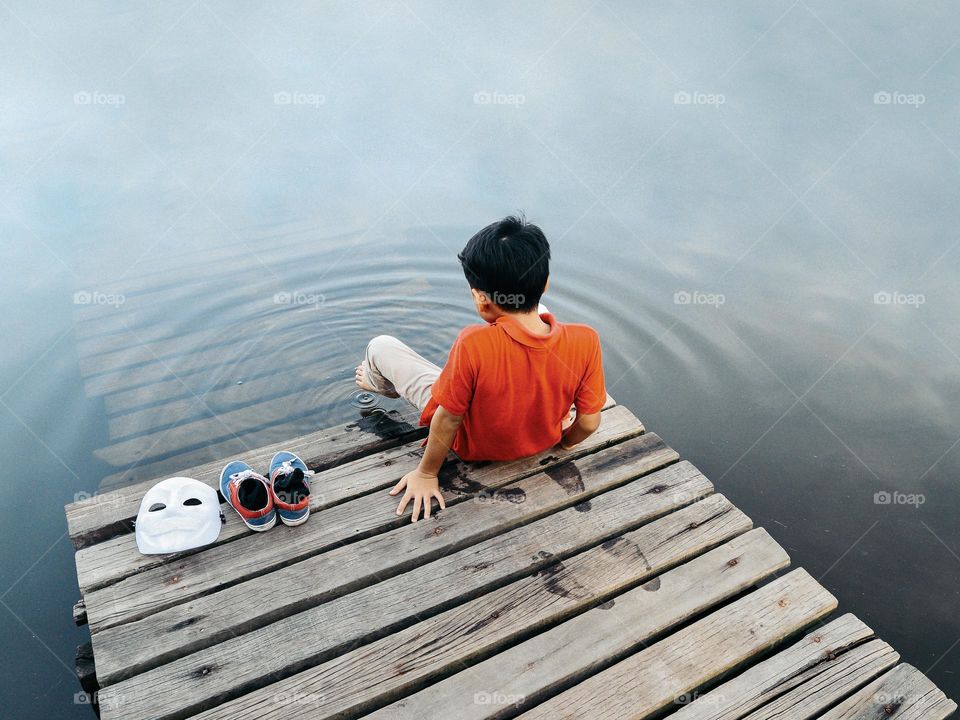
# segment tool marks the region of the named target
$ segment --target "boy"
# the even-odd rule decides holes
[[[391,496],[406,490],[396,512],[401,516],[409,502],[413,500],[412,521],[416,523],[422,507],[425,520],[430,517],[433,497],[445,508],[437,475],[450,449],[464,460],[510,460],[533,455],[557,444],[567,450],[586,439],[600,426],[600,413],[606,398],[598,333],[586,325],[558,323],[551,313],[538,311],[539,301],[548,286],[550,248],[542,230],[524,219],[511,216],[487,226],[474,235],[458,255],[478,313],[487,324],[470,326],[460,332],[442,370],[393,337],[382,335],[369,341],[364,362],[355,369],[358,387],[391,397],[404,397],[421,411],[420,425],[430,425],[426,448],[417,469],[406,474],[390,492]]]

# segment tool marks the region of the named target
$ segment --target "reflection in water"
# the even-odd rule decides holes
[[[960,349],[956,188],[960,132],[956,119],[960,18],[948,4],[746,3],[551,3],[550,8],[511,3],[456,8],[433,0],[253,6],[185,0],[134,12],[60,2],[53,13],[19,0],[0,10],[5,102],[0,118],[0,271],[4,346],[0,446],[11,467],[1,525],[5,545],[25,548],[3,560],[4,602],[24,622],[2,624],[4,646],[26,661],[4,673],[11,684],[40,688],[10,712],[17,717],[87,716],[72,704],[72,647],[85,636],[69,627],[65,599],[76,592],[61,506],[75,494],[173,473],[357,417],[358,410],[390,410],[397,401],[362,398],[352,374],[371,335],[393,333],[440,365],[460,327],[477,321],[455,255],[475,229],[520,208],[542,226],[553,244],[551,287],[545,301],[561,321],[587,321],[601,332],[610,393],[674,446],[858,615],[955,698],[958,624]],[[923,494],[920,508],[874,503],[881,492]],[[924,95],[924,104],[876,103],[883,91]],[[98,103],[93,93],[123,96],[123,102]],[[38,477],[55,497],[36,499]]]

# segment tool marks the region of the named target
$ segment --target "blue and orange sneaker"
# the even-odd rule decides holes
[[[245,462],[234,459],[223,468],[220,477],[220,491],[225,499],[237,512],[248,528],[255,531],[267,531],[276,524],[276,513],[268,481],[261,475],[257,473]]]
[[[310,508],[310,486],[307,477],[314,474],[296,454],[288,451],[280,451],[275,454],[271,460],[269,474],[272,499],[281,521],[288,526],[300,525],[308,520]]]

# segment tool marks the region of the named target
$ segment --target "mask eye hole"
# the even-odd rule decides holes
[[[197,498],[189,498],[183,502],[183,506],[194,506],[201,505],[202,501]]]
[[[149,507],[148,511],[153,512],[165,509],[166,505],[162,503],[154,503]]]

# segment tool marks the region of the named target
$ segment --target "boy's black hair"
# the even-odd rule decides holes
[[[458,255],[466,278],[471,288],[484,292],[492,302],[506,312],[521,312],[535,309],[540,301],[549,273],[550,246],[542,230],[521,215],[508,217],[490,224],[475,234]]]

